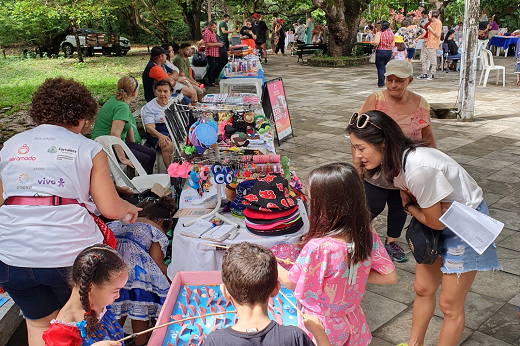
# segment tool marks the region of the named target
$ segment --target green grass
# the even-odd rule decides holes
[[[141,74],[149,59],[146,48],[132,49],[126,57],[112,57],[98,56],[85,58],[85,63],[77,63],[77,57],[52,59],[46,58],[23,58],[16,56],[9,56],[5,58],[0,58],[0,102],[0,109],[10,107],[12,108],[4,114],[10,114],[21,109],[28,108],[33,93],[46,79],[61,76],[67,78],[73,78],[89,88],[99,103],[104,103],[110,96],[115,94],[117,82],[123,75],[132,75],[141,81]],[[143,99],[142,91],[138,100]]]

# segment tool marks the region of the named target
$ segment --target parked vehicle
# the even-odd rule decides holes
[[[98,32],[92,29],[85,28],[77,30],[82,50],[86,56],[92,56],[96,53],[101,53],[104,55],[110,55],[113,53],[117,56],[126,55],[131,48],[129,40],[114,33]],[[74,35],[67,35],[65,40],[60,45],[62,51],[68,56],[72,55],[76,50],[76,40]]]

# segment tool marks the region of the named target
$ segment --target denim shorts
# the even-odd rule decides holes
[[[443,247],[441,251],[441,255],[443,260],[443,265],[440,270],[446,274],[460,274],[472,271],[477,271],[500,270],[501,266],[497,258],[496,244],[494,242],[481,256],[472,248],[460,238],[453,233],[449,228],[445,228],[441,232],[441,237],[443,241]],[[475,209],[483,214],[490,215],[485,200]]]
[[[30,268],[10,266],[0,260],[0,286],[6,291],[23,313],[24,317],[31,320],[41,319],[62,308],[71,296],[71,290],[67,282],[67,276],[68,272],[71,267],[49,268]]]
[[[416,49],[417,48],[406,48],[407,54],[407,58],[409,59],[413,59]]]

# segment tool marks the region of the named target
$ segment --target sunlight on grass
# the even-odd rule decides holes
[[[84,63],[78,63],[75,58],[64,59],[32,58],[28,59],[17,57],[0,58],[0,104],[0,108],[13,107],[8,113],[20,109],[27,108],[30,103],[31,96],[34,92],[46,79],[61,76],[67,78],[73,78],[87,86],[100,103],[105,102],[110,96],[115,94],[117,81],[124,75],[132,75],[141,81],[141,75],[149,58],[145,49],[123,57],[110,57],[98,56],[86,59]]]

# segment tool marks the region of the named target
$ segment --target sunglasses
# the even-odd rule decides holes
[[[356,111],[351,117],[349,123],[349,125],[356,125],[356,127],[361,129],[366,127],[369,123],[376,127],[377,128],[382,131],[382,128],[370,121],[370,117],[369,115],[364,113],[360,115]]]

